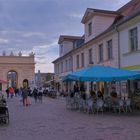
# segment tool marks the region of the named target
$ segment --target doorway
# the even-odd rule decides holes
[[[9,71],[7,74],[8,87],[12,87],[16,88],[17,87],[18,75],[16,71]]]

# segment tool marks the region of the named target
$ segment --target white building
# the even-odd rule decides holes
[[[128,69],[126,70],[131,70],[140,72],[140,60],[139,62],[140,56],[140,1],[138,0],[133,0],[124,7],[120,9],[119,9],[126,18],[122,21],[120,22],[118,27],[119,35],[119,40],[120,54],[120,58],[121,62],[120,64],[121,68]],[[134,91],[134,89],[136,89],[140,88],[140,80],[130,81],[131,86],[130,86],[132,91]]]
[[[69,89],[67,89],[68,85],[66,86],[65,84],[65,87],[62,81],[62,78],[68,74],[74,71],[73,66],[73,56],[72,54],[73,50],[74,50],[80,47],[80,45],[84,42],[83,37],[75,36],[60,36],[58,43],[59,45],[59,56],[61,56],[52,63],[55,63],[55,82],[58,90],[60,91],[64,90],[65,90],[65,91]]]
[[[85,13],[81,21],[84,25],[84,36],[80,37],[66,36],[60,36],[59,43],[60,57],[53,62],[55,67],[56,80],[59,84],[60,91],[65,90],[68,85],[62,83],[61,81],[63,76],[67,75],[68,73],[82,69],[91,65],[98,65],[96,64],[115,67],[121,68],[119,67],[125,68],[131,66],[139,66],[140,62],[132,62],[140,57],[138,49],[139,48],[139,44],[135,53],[127,53],[130,51],[127,51],[130,44],[128,34],[132,28],[138,27],[136,32],[140,31],[139,30],[140,23],[139,18],[140,12],[139,14],[140,8],[138,6],[140,2],[139,0],[132,0],[124,6],[120,8],[120,9],[116,11],[112,11],[95,9],[88,8]],[[87,93],[89,90],[89,84],[87,82],[86,87]],[[79,47],[75,47],[75,43],[76,41],[80,42],[78,46]],[[73,88],[71,85],[69,87]],[[102,84],[99,85],[103,86]]]

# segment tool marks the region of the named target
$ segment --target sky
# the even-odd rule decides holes
[[[20,50],[24,56],[34,51],[35,55],[36,69],[35,67],[36,73],[39,69],[42,72],[53,72],[54,70],[53,66],[52,61],[59,57],[59,51],[58,40],[60,35],[80,35],[80,36],[84,34],[84,27],[81,20],[87,8],[103,9],[108,10],[116,10],[131,0],[0,0],[0,56],[4,50],[8,56],[12,50],[16,56]]]

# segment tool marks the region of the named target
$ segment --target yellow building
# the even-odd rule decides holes
[[[33,84],[34,82],[35,65],[34,54],[30,54],[29,56],[21,56],[23,55],[15,56],[14,55],[6,56],[7,55],[0,56],[0,80],[3,80],[7,82],[6,86],[5,87],[5,88],[9,86],[18,87],[24,86],[23,85],[23,81],[29,82],[27,83],[29,84]],[[1,89],[4,90],[6,89]]]

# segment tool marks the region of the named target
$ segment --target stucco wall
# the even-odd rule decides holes
[[[54,66],[55,70],[54,70],[56,74],[65,73],[66,71],[66,73],[70,71],[72,71],[73,67],[72,64],[73,66],[72,61],[72,56],[71,55],[66,57],[65,58],[58,61],[56,61],[58,62],[54,64]],[[61,71],[61,62],[63,62],[63,71]],[[66,59],[67,61],[67,69],[66,66]]]
[[[9,63],[10,64],[14,64],[14,63],[18,64],[23,63],[28,64],[32,63],[30,64],[34,63],[34,57],[30,56],[32,57],[28,56],[0,56],[0,64],[4,63],[3,64]]]
[[[98,64],[107,66],[118,67],[118,35],[116,31],[115,33],[105,37],[98,41],[98,43],[93,44],[83,49],[79,49],[78,51],[73,54],[73,69],[74,71],[78,70],[77,67],[77,60],[76,56],[79,55],[79,65],[80,65],[79,69],[83,68],[81,66],[81,53],[84,53],[85,57],[84,56],[85,60],[85,67],[88,67],[89,65],[89,49],[92,49],[92,58],[94,65],[98,65]],[[107,59],[107,41],[111,40],[112,38],[113,54],[113,58],[110,60]],[[104,60],[101,62],[99,62],[99,51],[98,46],[101,44],[103,44],[103,54]]]
[[[121,67],[125,67],[137,65],[140,65],[140,60],[139,62],[140,56],[140,21],[139,19],[139,23],[136,23],[130,26],[125,28],[120,31],[120,42],[121,58]],[[134,52],[130,52],[130,45],[129,34],[129,30],[134,28],[137,27],[138,31],[138,51]],[[131,20],[130,22],[132,22]]]
[[[7,75],[9,71],[13,71],[17,72],[18,79],[17,84],[19,85],[17,85],[18,87],[22,86],[23,81],[24,79],[28,79],[30,81],[34,81],[34,77],[35,67],[34,57],[20,57],[16,56],[18,57],[12,56],[14,57],[10,56],[0,56],[0,79],[7,81]]]
[[[64,55],[73,49],[73,42],[71,41],[63,41],[59,46],[59,51],[60,57]],[[63,45],[63,52],[60,52],[60,46]]]
[[[119,66],[118,61],[118,34],[117,32],[113,34],[112,34],[109,36],[108,36],[97,43],[96,44],[96,59],[95,64],[99,64],[107,66],[117,67]],[[108,61],[107,54],[107,41],[110,41],[108,40],[112,40],[112,44],[113,50],[112,49],[113,53],[113,58],[109,60]],[[103,53],[104,51],[103,55],[103,59],[104,58],[102,62],[99,62],[99,50],[98,46],[101,44],[103,44]]]
[[[107,29],[114,21],[114,17],[103,16],[99,15],[94,15],[96,16],[92,16],[94,17],[88,21],[85,25],[85,42],[87,42],[101,33]],[[91,21],[92,23],[92,35],[89,36],[88,33],[88,25]]]

